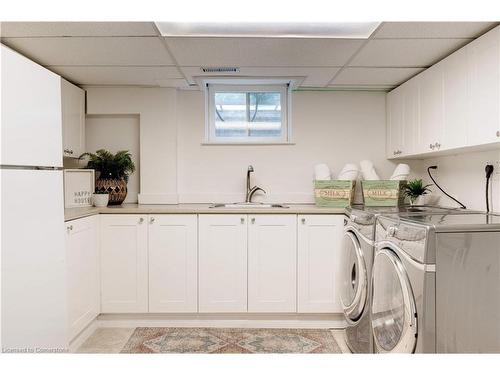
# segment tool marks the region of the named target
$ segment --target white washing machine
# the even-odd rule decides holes
[[[484,214],[468,214],[464,215],[378,216],[376,226],[376,240],[372,276],[371,324],[375,351],[381,353],[431,353],[500,352],[500,227],[500,216]]]

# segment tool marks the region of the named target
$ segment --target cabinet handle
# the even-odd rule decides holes
[[[251,224],[255,224],[255,218],[251,218]]]
[[[436,142],[435,145],[436,148],[439,149],[441,145],[440,143]]]
[[[240,223],[243,224],[245,223],[245,219],[244,218],[240,218]]]
[[[306,224],[306,219],[304,218],[301,219],[302,224]]]
[[[500,137],[500,130],[496,132],[496,136],[499,137]]]
[[[434,150],[435,146],[434,144],[431,144],[429,145],[430,149]]]
[[[396,155],[398,153],[395,151],[393,151],[393,155]]]
[[[142,224],[144,222],[144,218],[141,217],[139,220],[139,224]]]
[[[155,220],[154,216],[153,218],[152,216],[150,219],[150,224],[153,224]]]
[[[68,231],[72,231],[73,229],[73,225],[69,225],[67,228]]]

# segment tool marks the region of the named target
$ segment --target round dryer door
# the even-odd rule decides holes
[[[360,246],[359,241],[352,231],[347,231],[344,235],[341,271],[342,288],[341,293],[341,301],[346,319],[351,322],[356,322],[361,316],[365,308],[367,297],[367,291],[368,285],[366,265]]]
[[[408,277],[401,261],[394,251],[389,248],[383,248],[376,253],[373,266],[373,289],[371,318],[374,341],[378,352],[394,352],[411,353],[415,350],[417,329],[416,312],[414,298]]]

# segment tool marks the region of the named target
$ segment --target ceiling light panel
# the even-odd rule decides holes
[[[273,37],[277,38],[281,37],[286,38],[332,38],[365,39],[369,37],[381,22],[335,22],[331,23],[321,22],[317,23],[295,22],[246,22],[236,23],[214,22],[156,22],[157,27],[163,36],[177,36],[186,37],[190,36],[207,37]]]

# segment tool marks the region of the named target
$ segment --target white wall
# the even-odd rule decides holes
[[[140,127],[140,161],[141,165],[140,178],[140,191],[138,199],[140,203],[177,203],[176,120],[176,90],[167,88],[110,87],[89,87],[87,91],[87,115],[128,115],[132,114],[139,115]]]
[[[293,145],[266,146],[254,146],[202,145],[204,134],[204,102],[203,93],[198,91],[178,91],[178,190],[180,202],[190,202],[239,201],[244,198],[247,165],[252,164],[255,170],[253,183],[263,187],[268,193],[264,200],[283,202],[313,202],[312,188],[313,168],[316,163],[326,162],[334,173],[338,173],[345,163],[369,159],[373,161],[382,177],[388,178],[392,172],[395,164],[386,160],[384,155],[385,145],[385,93],[375,92],[350,92],[302,91],[293,93],[292,110]],[[412,162],[413,166],[418,166],[420,162]]]
[[[312,184],[314,164],[326,162],[337,174],[345,163],[369,159],[374,162],[381,177],[389,177],[396,164],[385,159],[385,92],[319,91],[302,91],[292,93],[292,113],[293,145],[264,145],[258,146],[202,145],[204,134],[204,100],[202,91],[177,90],[154,88],[87,88],[87,110],[89,115],[139,114],[140,124],[140,156],[141,166],[139,203],[229,202],[244,200],[246,169],[249,164],[254,165],[253,183],[263,187],[269,194],[255,198],[277,202],[300,203],[313,201]],[[421,161],[412,161],[411,166],[417,174],[421,174]]]
[[[500,161],[500,151],[496,150],[470,153],[463,153],[458,155],[444,156],[423,161],[424,170],[431,165],[437,165],[438,169],[431,172],[438,184],[449,194],[453,196],[471,209],[482,210],[486,210],[485,197],[485,165],[489,162]],[[500,186],[499,175],[494,174],[492,177],[490,204],[490,208],[496,212],[500,212]],[[434,185],[432,195],[436,195],[440,197],[438,204],[446,206],[458,206],[454,202],[445,196]],[[431,182],[426,172],[422,176],[429,184]],[[500,172],[498,169],[494,172]]]
[[[130,177],[127,186],[128,192],[125,203],[136,203],[138,200],[138,195],[140,187],[140,183],[139,179],[140,173],[140,149],[139,142],[140,138],[139,115],[117,115],[115,116],[87,116],[86,121],[86,150],[90,152],[94,152],[99,149],[103,148],[115,153],[121,150],[129,150],[136,167],[136,171]]]

